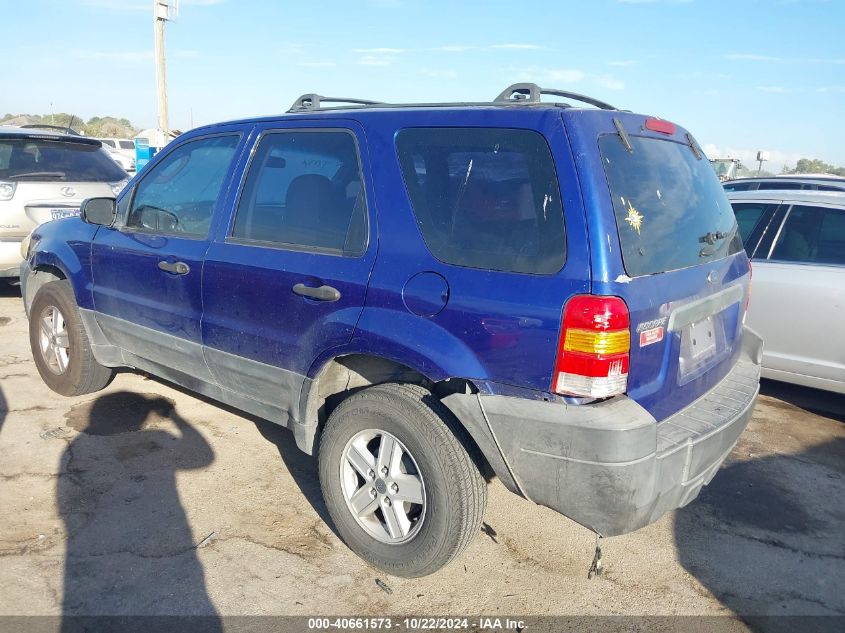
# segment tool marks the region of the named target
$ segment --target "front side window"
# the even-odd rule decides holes
[[[483,128],[408,128],[398,134],[396,144],[403,175],[418,225],[428,249],[438,260],[455,265],[493,270],[535,274],[554,274],[562,268],[566,257],[566,236],[558,182],[549,146],[541,134],[528,130]]]
[[[302,248],[326,250],[349,256],[359,255],[366,250],[367,232],[367,208],[357,148],[353,134],[340,130],[277,132],[265,134],[260,141],[254,156],[245,182],[231,236],[236,239]]]
[[[802,263],[810,263],[836,265],[845,265],[845,209],[838,209],[796,205],[791,208],[779,235],[771,256],[772,260]]]
[[[724,258],[743,250],[733,210],[718,179],[706,160],[699,159],[688,145],[664,139],[630,136],[631,151],[627,150],[619,135],[603,135],[598,142],[614,209],[625,269],[629,276],[635,277],[681,269]]]
[[[187,142],[175,149],[149,170],[137,186],[125,226],[156,232],[204,237],[208,234],[214,208],[240,138],[238,134],[205,138]]]

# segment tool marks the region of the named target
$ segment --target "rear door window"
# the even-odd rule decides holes
[[[840,209],[809,206],[793,206],[787,216],[776,242],[770,259],[789,262],[837,265],[845,265],[845,209]]]
[[[717,177],[706,160],[697,158],[689,146],[669,140],[631,136],[632,151],[627,151],[618,135],[604,135],[598,141],[612,200],[627,275],[634,277],[681,269],[721,259],[742,250],[742,244],[733,210]]]
[[[563,212],[557,178],[550,149],[544,137],[535,131],[511,129],[477,128],[410,128],[399,132],[396,143],[399,159],[417,223],[428,248],[437,259],[450,264],[476,268],[534,274],[554,274],[562,268],[566,258],[566,243]]]
[[[93,182],[117,182],[127,178],[126,174],[110,157],[101,145],[62,139],[20,138],[5,139],[0,136],[0,180],[26,181]]]
[[[122,140],[118,141],[120,148],[123,149],[133,150],[135,149],[134,142],[130,140]]]

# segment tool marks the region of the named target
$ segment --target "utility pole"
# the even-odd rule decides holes
[[[156,64],[157,97],[158,113],[158,128],[166,134],[169,130],[166,67],[165,40],[165,23],[175,18],[178,14],[178,0],[153,0],[154,12],[155,56]]]

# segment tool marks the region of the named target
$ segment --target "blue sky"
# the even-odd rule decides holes
[[[623,108],[671,119],[691,129],[710,155],[729,153],[749,161],[758,148],[771,151],[773,170],[807,155],[845,166],[845,0],[582,0],[578,1],[370,0],[346,1],[182,0],[178,20],[168,25],[167,42],[171,126],[181,128],[226,119],[283,112],[299,94],[309,92],[401,102],[491,99],[510,83],[523,81],[590,94]],[[87,118],[96,115],[125,116],[138,126],[154,126],[156,118],[155,84],[152,45],[152,0],[30,0],[3,7],[5,87],[0,98],[1,113],[65,111]]]

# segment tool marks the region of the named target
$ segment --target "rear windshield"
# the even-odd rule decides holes
[[[70,141],[32,138],[0,138],[0,180],[31,181],[106,182],[117,182],[126,178],[126,173],[110,158],[105,149],[97,145],[78,143]]]
[[[447,263],[483,269],[537,274],[553,274],[561,269],[565,260],[564,220],[557,179],[549,146],[539,133],[528,130],[485,128],[412,128],[401,131],[397,138],[397,148],[403,174],[418,225],[428,248],[436,258]]]
[[[634,277],[680,269],[720,259],[743,250],[734,214],[716,175],[706,159],[697,159],[689,146],[668,140],[631,136],[632,151],[627,151],[619,135],[604,135],[598,141],[613,204],[626,273]]]

